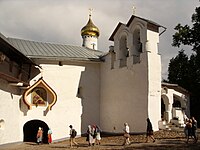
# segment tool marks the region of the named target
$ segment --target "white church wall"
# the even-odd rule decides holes
[[[101,111],[100,118],[101,128],[107,132],[123,132],[123,125],[126,121],[129,124],[131,132],[145,132],[146,128],[147,108],[147,74],[146,63],[141,62],[140,64],[136,64],[131,67],[133,68],[122,67],[124,68],[117,68],[111,69],[110,55],[106,56],[105,61],[101,66],[101,90],[100,113]],[[141,56],[143,60],[145,56]]]
[[[100,113],[100,79],[101,81],[100,74],[100,64],[98,63],[94,63],[92,64],[85,64],[85,70],[86,71],[82,72],[82,76],[80,82],[79,87],[81,87],[81,96],[80,96],[82,100],[83,112],[81,118],[82,116],[82,127],[81,129],[83,133],[85,133],[89,124],[94,125],[94,124],[99,125],[100,123],[99,119]]]
[[[0,79],[0,89],[1,87],[0,94],[0,117],[0,145],[3,144],[10,143],[14,142],[19,141],[20,134],[19,127],[19,121],[20,123],[19,116],[20,116],[19,109],[19,104],[20,94],[18,89],[8,85],[8,82],[2,79]]]
[[[117,132],[121,132],[120,125],[123,126],[123,122],[128,119],[130,127],[134,128],[134,132],[144,132],[146,129],[146,118],[149,117],[152,123],[154,130],[158,130],[158,123],[161,118],[161,59],[158,53],[159,33],[147,30],[147,23],[143,20],[135,17],[129,25],[130,26],[121,25],[117,31],[114,36],[114,51],[116,56],[116,60],[112,63],[108,59],[114,60],[107,56],[105,62],[102,66],[101,73],[102,73],[101,80],[101,117],[101,125],[108,131],[114,128]],[[138,114],[129,118],[127,119],[128,113],[133,114]],[[138,41],[142,44],[139,48]],[[126,55],[126,51],[128,51],[130,55]],[[109,109],[116,111],[109,112]],[[109,65],[111,64],[114,64],[111,68]],[[133,121],[137,118],[137,122]],[[136,55],[139,60],[136,60]],[[113,123],[111,119],[114,119]],[[109,125],[110,122],[113,125]],[[125,104],[129,104],[128,106]]]
[[[22,129],[26,122],[35,119],[42,120],[52,129],[53,133],[53,140],[69,137],[69,125],[72,124],[77,131],[79,135],[84,132],[86,132],[87,126],[90,123],[100,124],[99,123],[99,73],[98,64],[86,64],[82,66],[78,65],[65,65],[61,66],[55,65],[47,65],[41,64],[42,70],[42,74],[39,75],[32,79],[32,84],[38,80],[42,75],[45,82],[56,92],[57,96],[57,101],[50,111],[48,111],[44,116],[45,107],[36,107],[34,105],[30,111],[29,109],[26,116],[22,112],[20,128]],[[81,97],[77,97],[78,87],[82,87],[82,93]],[[23,138],[23,132],[21,129],[21,138]]]
[[[160,119],[161,121],[161,58],[159,54],[158,53],[159,33],[148,30],[147,31],[147,40],[146,47],[148,66],[148,116],[150,119],[152,123],[153,127],[154,130],[158,130],[158,123]]]

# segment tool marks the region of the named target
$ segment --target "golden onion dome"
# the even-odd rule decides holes
[[[91,14],[89,17],[89,21],[88,22],[81,30],[81,36],[88,35],[93,36],[97,36],[97,38],[100,34],[99,30],[93,23],[91,19]]]

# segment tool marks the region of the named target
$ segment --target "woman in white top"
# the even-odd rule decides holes
[[[94,134],[94,130],[93,126],[89,125],[88,124],[87,135],[86,141],[88,141],[89,146],[93,145],[94,147],[95,141]]]
[[[127,145],[130,144],[130,136],[129,131],[130,133],[128,123],[124,123],[124,130],[123,128],[124,134],[124,141],[123,145]]]
[[[95,127],[96,137],[96,141],[98,145],[100,145],[101,137],[100,133],[101,133],[100,127],[96,125]]]

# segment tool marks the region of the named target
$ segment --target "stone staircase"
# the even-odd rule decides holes
[[[173,123],[167,123],[166,125],[166,129],[169,130],[181,130],[179,129],[183,127],[178,126]]]
[[[185,129],[184,128],[184,126],[175,124],[172,122],[168,123],[164,122],[161,121],[159,124],[159,129],[169,130],[173,130],[177,131]]]

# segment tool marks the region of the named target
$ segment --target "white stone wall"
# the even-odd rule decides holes
[[[23,127],[26,122],[35,119],[41,120],[43,121],[52,129],[53,133],[53,139],[60,139],[69,136],[68,131],[68,126],[72,123],[77,130],[80,135],[80,130],[81,118],[82,110],[81,99],[77,98],[76,96],[79,83],[81,75],[81,71],[83,71],[84,67],[73,66],[69,66],[47,65],[41,65],[42,69],[43,78],[46,83],[56,92],[57,96],[57,100],[56,104],[52,107],[52,110],[48,112],[46,116],[44,114],[45,109],[46,111],[46,107],[42,107],[38,106],[37,109],[34,105],[33,108],[27,112],[27,117],[22,114],[21,121],[21,125],[19,126]],[[42,75],[38,75],[37,77],[32,80],[32,85],[35,79],[36,82],[41,76]]]
[[[154,130],[158,130],[158,121],[161,120],[161,58],[159,54],[158,53],[159,33],[148,30],[147,31],[147,37],[146,50],[147,54],[148,72],[148,116],[150,119],[152,123],[153,127]]]
[[[19,141],[20,136],[19,123],[20,122],[19,115],[19,107],[20,91],[13,87],[8,85],[8,82],[2,79],[0,79],[0,118],[1,122],[0,127],[0,145],[2,144],[14,142]]]
[[[42,69],[43,78],[46,83],[56,92],[57,96],[57,100],[56,104],[52,108],[52,110],[48,112],[46,116],[43,115],[43,113],[46,108],[40,107],[35,107],[27,112],[27,116],[21,116],[21,123],[20,128],[28,121],[34,119],[38,119],[44,121],[53,131],[53,136],[54,140],[64,138],[69,136],[69,125],[72,124],[76,128],[79,135],[82,133],[86,132],[88,124],[99,124],[99,71],[98,64],[85,64],[85,66],[73,65],[65,65],[61,66],[55,65],[41,65]],[[82,87],[82,98],[78,98],[77,95],[78,87]],[[37,81],[41,76],[41,74],[31,81]]]
[[[122,132],[123,123],[127,121],[130,126],[132,132],[146,132],[146,118],[149,117],[152,123],[154,130],[158,130],[158,122],[161,118],[161,59],[158,53],[159,33],[151,31],[147,29],[147,22],[138,18],[131,21],[130,26],[121,25],[116,32],[113,38],[114,40],[114,50],[116,59],[114,63],[109,61],[111,56],[107,55],[105,59],[105,63],[102,63],[101,68],[101,111],[100,109],[101,115],[100,116],[101,126],[107,131]],[[140,35],[140,41],[138,41],[142,44],[142,48],[139,52],[137,42]],[[129,55],[127,57],[126,52],[129,51]]]
[[[140,64],[135,64],[135,65],[127,69],[127,67],[111,69],[110,54],[105,59],[105,63],[102,63],[101,68],[101,90],[100,113],[100,119],[101,127],[104,131],[109,132],[118,132],[116,133],[123,132],[123,125],[126,121],[129,124],[131,132],[144,132],[146,129],[147,105],[148,94],[147,93],[147,72],[146,65],[142,60]],[[144,57],[142,54],[142,59]]]
[[[8,85],[6,81],[1,81],[1,87],[4,86],[5,90],[0,90],[1,97],[0,98],[0,120],[4,120],[4,127],[2,130],[0,127],[0,144],[10,143],[15,142],[23,141],[23,128],[25,124],[29,121],[34,120],[40,120],[44,122],[52,129],[53,133],[53,140],[57,140],[69,137],[69,125],[72,124],[77,131],[79,135],[86,132],[88,124],[99,124],[99,101],[100,81],[99,64],[95,63],[91,64],[82,63],[82,67],[79,63],[72,65],[68,65],[66,64],[62,66],[54,65],[45,65],[41,64],[42,69],[42,73],[38,75],[30,81],[31,85],[35,83],[42,76],[44,81],[56,92],[57,96],[57,101],[50,111],[46,111],[48,107],[37,106],[33,106],[30,111],[21,99],[21,94],[17,95],[13,93],[15,89],[11,89]],[[81,97],[77,97],[78,86],[82,88]],[[4,91],[8,89],[12,92]]]

